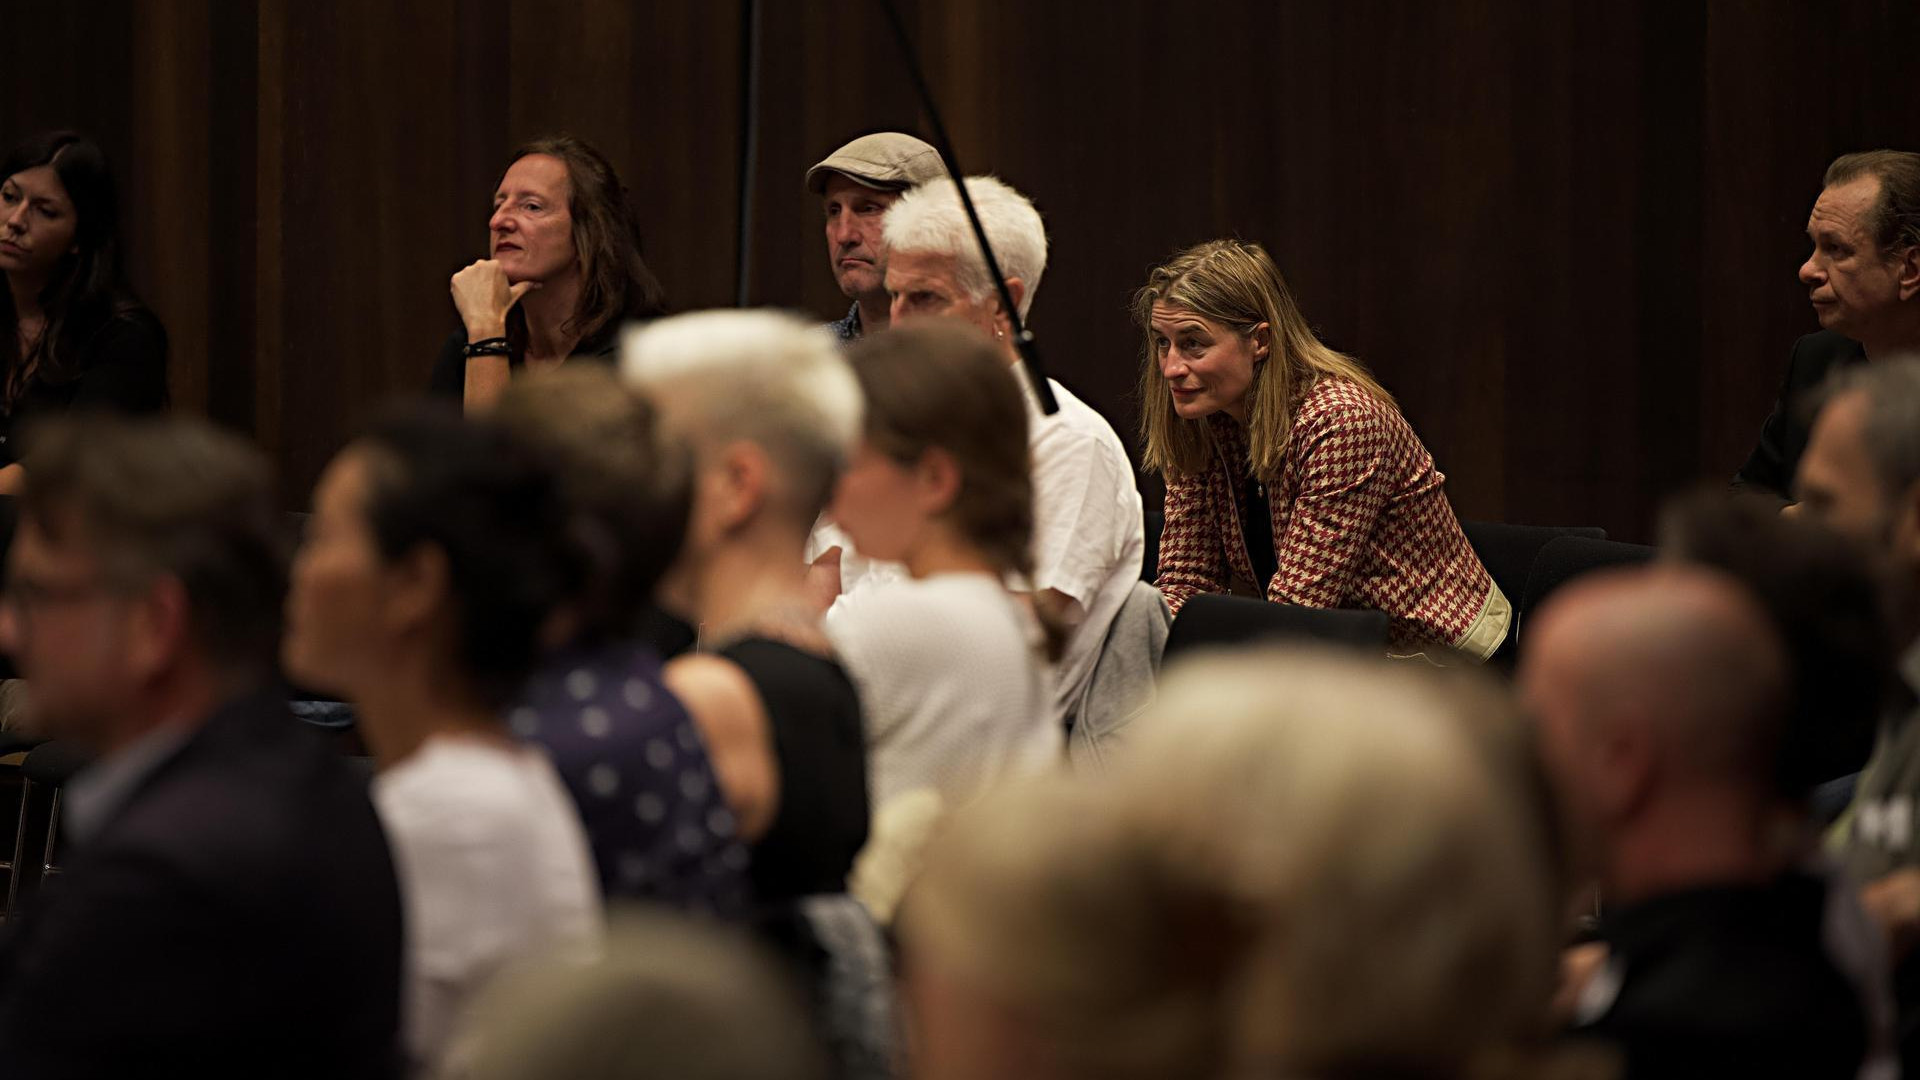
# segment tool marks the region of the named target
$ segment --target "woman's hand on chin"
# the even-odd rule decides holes
[[[452,298],[467,330],[469,341],[505,336],[507,312],[527,293],[540,287],[540,282],[530,281],[510,284],[504,269],[498,260],[482,259],[469,265],[452,276],[450,286]]]

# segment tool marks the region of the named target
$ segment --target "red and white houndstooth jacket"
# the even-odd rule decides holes
[[[1308,392],[1295,412],[1290,449],[1282,475],[1268,490],[1278,571],[1266,588],[1268,600],[1318,608],[1367,607],[1387,613],[1395,647],[1455,643],[1469,630],[1489,598],[1493,581],[1470,546],[1443,491],[1444,477],[1399,411],[1346,378],[1322,377]],[[1253,582],[1253,570],[1239,522],[1249,453],[1244,429],[1221,413],[1209,418],[1218,461],[1202,475],[1168,479],[1156,584],[1175,613],[1195,593],[1228,593],[1231,579]]]

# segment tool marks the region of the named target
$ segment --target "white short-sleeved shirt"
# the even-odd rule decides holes
[[[837,653],[860,692],[870,754],[871,799],[877,811],[898,795],[921,788],[935,789],[949,807],[964,803],[1004,778],[1041,771],[1061,759],[1065,739],[1052,721],[1045,692],[1045,668],[1036,648],[1038,631],[1030,616],[995,577],[978,573],[953,573],[871,587],[849,598],[841,615],[827,625]]]
[[[1144,544],[1142,504],[1130,460],[1114,429],[1101,415],[1055,380],[1048,380],[1060,408],[1052,417],[1043,415],[1022,372],[1012,368],[1027,401],[1035,503],[1034,570],[1031,589],[1057,591],[1077,603],[1080,616],[1051,675],[1051,713],[1061,730],[1086,688],[1110,626],[1142,572]],[[807,554],[809,561],[833,546],[842,547],[842,597],[828,613],[829,626],[841,616],[847,600],[868,588],[907,579],[899,564],[867,559],[859,555],[844,532],[823,519],[810,538]]]
[[[515,960],[595,956],[604,932],[604,915],[590,850],[573,805],[544,753],[471,739],[434,737],[408,758],[375,777],[371,794],[390,841],[404,903],[407,954],[406,1042],[416,1064],[431,1071],[466,1002],[500,969]]]

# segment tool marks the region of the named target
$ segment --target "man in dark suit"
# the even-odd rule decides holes
[[[1807,227],[1814,249],[1799,271],[1823,330],[1797,340],[1782,388],[1755,447],[1734,478],[1735,487],[1790,500],[1795,471],[1806,446],[1811,419],[1805,412],[1807,397],[1837,369],[1905,353],[1920,354],[1920,153],[1881,150],[1844,155],[1831,164]]]
[[[8,556],[0,641],[28,678],[35,727],[95,758],[62,793],[68,871],[49,885],[0,950],[0,1076],[25,1078],[132,1076],[261,1077],[385,1077],[397,1075],[402,909],[388,849],[362,780],[291,716],[273,681],[285,568],[264,462],[250,448],[195,421],[58,421],[31,443],[18,533]]]

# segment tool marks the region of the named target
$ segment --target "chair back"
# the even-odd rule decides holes
[[[1211,647],[1230,647],[1272,640],[1315,641],[1348,647],[1383,656],[1388,644],[1388,617],[1381,611],[1366,609],[1317,609],[1244,597],[1204,594],[1190,597],[1173,622],[1162,658],[1167,664],[1186,651]]]
[[[1572,526],[1568,527],[1520,525],[1493,522],[1461,521],[1462,529],[1479,559],[1509,601],[1517,605],[1523,595],[1536,558],[1549,542],[1564,536],[1601,540],[1607,539],[1605,529],[1591,526]]]
[[[1518,630],[1524,631],[1526,620],[1553,592],[1581,574],[1609,567],[1634,565],[1651,561],[1656,551],[1650,546],[1577,536],[1566,536],[1550,540],[1540,551],[1529,574],[1518,610]]]

